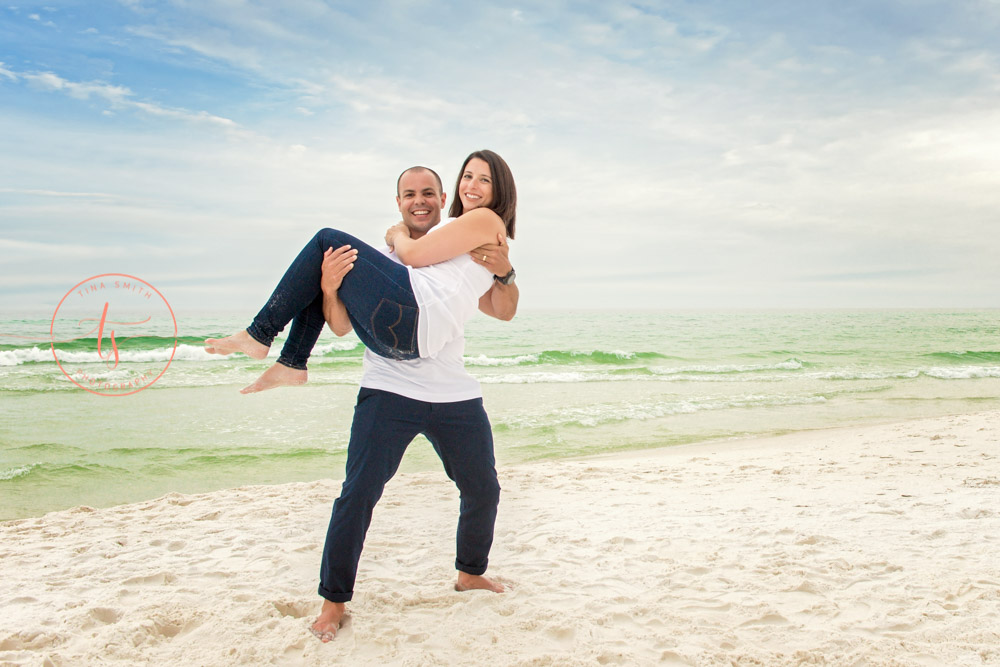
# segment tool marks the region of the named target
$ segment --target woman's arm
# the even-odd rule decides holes
[[[398,225],[390,229],[386,236],[386,242],[393,247],[398,257],[403,263],[415,268],[427,266],[454,258],[496,238],[498,233],[505,233],[503,222],[496,213],[488,209],[480,208],[464,214],[437,231],[429,233],[418,239],[410,239],[404,227]]]

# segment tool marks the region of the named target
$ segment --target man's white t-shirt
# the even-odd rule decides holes
[[[434,355],[413,360],[393,360],[377,355],[366,348],[364,356],[363,375],[360,383],[361,387],[383,390],[424,402],[441,403],[462,401],[483,397],[480,383],[466,371],[464,364],[464,333],[460,332],[457,336],[442,344]],[[399,258],[386,246],[381,252],[399,264]]]

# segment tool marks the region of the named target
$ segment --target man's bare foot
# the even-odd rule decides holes
[[[236,352],[241,352],[254,359],[263,359],[268,355],[269,347],[253,339],[245,329],[227,337],[216,339],[210,338],[205,340],[205,351],[212,354],[227,355]]]
[[[292,386],[307,383],[308,375],[306,370],[294,369],[279,363],[275,363],[269,368],[254,382],[241,390],[243,394],[254,393],[282,386]]]
[[[482,575],[474,575],[459,571],[458,575],[458,579],[455,585],[455,590],[461,592],[472,590],[488,590],[497,593],[501,593],[505,591],[505,587],[501,584],[493,581]]]
[[[339,628],[346,610],[344,603],[335,603],[325,599],[320,614],[311,626],[310,630],[321,642],[326,643],[333,640]]]

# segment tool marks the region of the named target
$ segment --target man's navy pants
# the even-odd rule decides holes
[[[319,594],[331,602],[346,602],[352,599],[358,564],[374,507],[382,495],[385,484],[395,475],[407,445],[420,433],[428,439],[443,462],[446,474],[454,481],[460,492],[460,511],[457,534],[456,569],[479,576],[486,571],[492,542],[500,490],[496,472],[491,428],[481,398],[449,403],[430,403],[404,397],[390,392],[362,387],[358,395],[348,452],[346,475],[340,496],[334,503],[322,559]]]

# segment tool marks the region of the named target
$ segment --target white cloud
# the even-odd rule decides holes
[[[3,62],[0,62],[0,77],[4,77],[12,81],[18,81],[18,75],[5,67]]]
[[[95,98],[102,99],[111,105],[111,109],[135,109],[151,115],[197,123],[206,123],[233,131],[239,130],[239,125],[230,119],[214,115],[204,111],[193,112],[185,109],[169,108],[156,103],[134,100],[134,94],[129,88],[98,82],[76,82],[65,79],[51,72],[11,74],[22,79],[37,88],[55,92],[62,92],[75,99],[84,100]]]
[[[100,83],[80,83],[68,81],[51,72],[21,74],[21,78],[37,87],[45,90],[66,92],[70,96],[77,99],[85,100],[93,96],[101,98],[115,105],[123,105],[131,93],[127,88]]]

